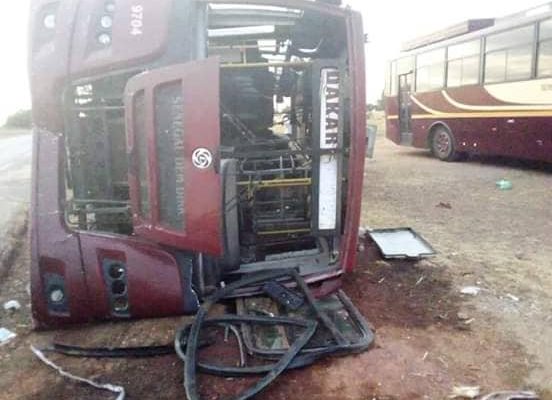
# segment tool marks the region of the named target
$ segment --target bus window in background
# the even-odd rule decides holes
[[[537,76],[539,77],[552,76],[552,19],[545,20],[547,21],[542,21],[539,25],[539,39],[537,67]]]
[[[492,83],[525,79],[531,78],[534,29],[534,24],[520,28],[486,37],[485,64],[485,83]]]
[[[475,84],[479,83],[480,62],[481,40],[479,39],[452,46],[448,47],[448,58],[447,87],[453,87]]]
[[[443,87],[445,72],[445,48],[434,50],[417,56],[416,83],[416,92],[423,92],[438,89]]]

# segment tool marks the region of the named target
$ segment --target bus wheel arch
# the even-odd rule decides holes
[[[434,156],[443,161],[457,161],[463,158],[464,154],[457,150],[457,142],[452,130],[450,128],[446,123],[440,121],[432,124],[429,129],[428,140],[428,146]]]

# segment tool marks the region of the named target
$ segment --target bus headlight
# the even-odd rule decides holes
[[[106,1],[105,7],[105,11],[109,13],[113,13],[115,10],[115,3],[111,1],[107,2]]]
[[[54,303],[60,303],[64,301],[65,297],[64,291],[60,288],[55,288],[50,292],[49,297],[50,295],[50,300]]]
[[[44,17],[43,21],[44,27],[47,29],[54,29],[56,25],[56,15],[54,14],[48,14]]]
[[[107,33],[101,33],[97,38],[98,42],[102,45],[107,46],[111,44],[111,36]]]
[[[108,15],[105,15],[101,17],[100,22],[101,27],[105,29],[109,29],[112,27],[113,23],[113,19],[112,17]]]

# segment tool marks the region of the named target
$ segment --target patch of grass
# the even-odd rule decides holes
[[[30,129],[32,126],[32,110],[20,110],[9,116],[6,121],[5,128],[20,129]]]
[[[4,280],[14,263],[21,253],[28,229],[28,212],[26,209],[21,211],[11,224],[11,226],[8,231],[2,248],[0,248],[0,280]]]

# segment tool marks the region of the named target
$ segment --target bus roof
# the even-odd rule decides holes
[[[432,49],[477,38],[482,36],[528,24],[552,16],[552,1],[551,2],[496,19],[474,19],[463,22],[433,33],[405,42],[402,47],[402,51],[399,58],[405,56]]]
[[[436,43],[482,29],[489,27],[494,25],[495,21],[494,19],[471,19],[435,32],[405,42],[402,46],[402,51],[406,52],[430,45]]]

